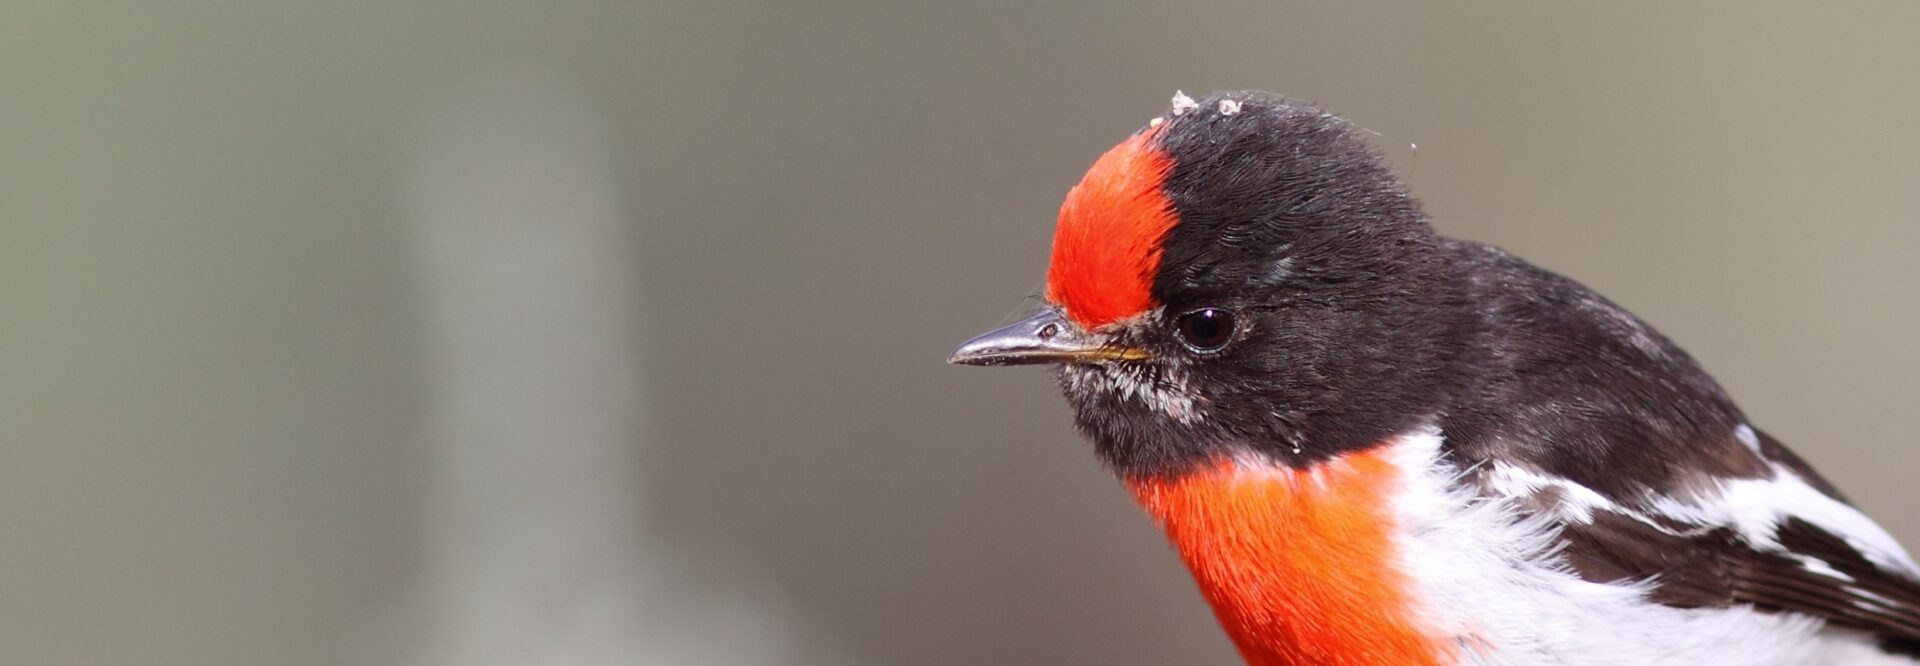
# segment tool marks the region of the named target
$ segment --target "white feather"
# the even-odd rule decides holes
[[[1485,482],[1493,489],[1506,496],[1516,498],[1530,496],[1549,489],[1557,490],[1559,500],[1553,509],[1561,519],[1583,524],[1592,523],[1594,510],[1618,511],[1618,507],[1604,496],[1580,484],[1527,470],[1515,465],[1504,463],[1495,463],[1491,467]]]
[[[1421,616],[1432,629],[1457,641],[1468,664],[1647,664],[1765,666],[1859,663],[1914,664],[1908,660],[1880,656],[1863,637],[1826,629],[1821,619],[1798,614],[1761,612],[1749,607],[1681,609],[1649,601],[1645,584],[1603,584],[1580,579],[1563,562],[1553,516],[1523,514],[1516,498],[1480,498],[1462,482],[1459,471],[1441,457],[1442,436],[1431,430],[1407,434],[1392,444],[1389,455],[1406,480],[1393,500],[1400,564],[1415,586]],[[1518,485],[1548,480],[1509,476]]]
[[[1653,497],[1649,503],[1653,510],[1668,518],[1700,526],[1732,526],[1750,543],[1762,549],[1781,550],[1776,534],[1779,526],[1789,518],[1797,518],[1838,536],[1879,568],[1920,579],[1920,568],[1895,539],[1876,523],[1858,510],[1820,491],[1791,469],[1777,463],[1771,463],[1772,476],[1763,478],[1727,479],[1719,481],[1715,490],[1696,499],[1684,500],[1671,497]],[[1758,441],[1744,424],[1734,435],[1743,441]]]

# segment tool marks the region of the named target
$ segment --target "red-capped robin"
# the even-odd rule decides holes
[[[973,365],[1054,364],[1078,428],[1170,538],[1241,655],[1251,664],[1909,664],[1920,651],[1920,569],[1898,543],[1783,445],[1758,430],[1689,355],[1641,320],[1581,285],[1485,245],[1438,236],[1408,190],[1350,122],[1309,104],[1265,93],[1229,91],[1197,100],[1177,95],[1172,108],[1099,158],[1067,197],[1058,217],[1042,312],[964,343],[950,361]]]

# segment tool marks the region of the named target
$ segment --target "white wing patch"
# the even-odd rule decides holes
[[[1857,581],[1854,578],[1834,568],[1827,562],[1818,558],[1806,555],[1794,555],[1794,559],[1800,562],[1802,567],[1812,573],[1850,583]]]
[[[1757,433],[1750,425],[1742,423],[1735,430],[1735,438],[1751,451],[1757,454],[1761,454],[1761,444]]]
[[[1839,537],[1879,568],[1920,580],[1920,567],[1890,534],[1858,510],[1818,490],[1792,469],[1769,461],[1772,475],[1764,478],[1719,480],[1712,491],[1687,500],[1668,496],[1649,496],[1642,503],[1648,510],[1623,506],[1573,481],[1503,463],[1492,464],[1482,482],[1497,494],[1518,499],[1534,496],[1550,489],[1557,492],[1558,504],[1548,509],[1558,518],[1569,523],[1590,524],[1597,509],[1632,517],[1660,531],[1677,536],[1692,536],[1722,526],[1734,528],[1756,551],[1781,553],[1786,551],[1778,541],[1778,529],[1787,519],[1797,518]],[[1735,430],[1734,437],[1757,454],[1761,451],[1758,434],[1744,423]],[[1851,580],[1823,563],[1808,563],[1810,556],[1794,555],[1809,570],[1845,580]],[[1654,516],[1696,528],[1675,530]]]
[[[1695,501],[1683,501],[1668,497],[1651,498],[1650,507],[1662,516],[1686,523],[1705,526],[1731,526],[1751,544],[1763,551],[1782,552],[1777,536],[1779,526],[1790,518],[1798,518],[1837,536],[1877,566],[1913,578],[1920,578],[1920,570],[1905,550],[1887,532],[1858,510],[1827,495],[1809,484],[1795,472],[1775,462],[1771,478],[1721,480],[1717,492]]]
[[[1515,465],[1504,463],[1494,463],[1488,473],[1485,482],[1498,493],[1507,497],[1518,498],[1533,496],[1547,490],[1557,491],[1558,501],[1550,510],[1566,521],[1584,524],[1592,523],[1594,510],[1619,511],[1614,503],[1596,492],[1580,484],[1527,470]]]
[[[1804,614],[1763,612],[1747,605],[1712,608],[1678,608],[1649,600],[1652,583],[1598,583],[1581,578],[1562,560],[1559,522],[1592,518],[1593,511],[1623,508],[1579,484],[1511,466],[1496,466],[1484,476],[1498,497],[1479,494],[1441,454],[1442,437],[1432,429],[1405,434],[1391,445],[1390,458],[1407,479],[1391,505],[1399,524],[1396,534],[1402,567],[1414,583],[1419,611],[1432,632],[1455,639],[1467,664],[1650,664],[1750,666],[1789,664],[1915,664],[1912,660],[1882,654],[1864,634],[1827,629],[1823,620]],[[1549,488],[1559,491],[1560,509],[1554,514],[1529,513],[1523,509],[1530,495]],[[1828,522],[1845,522],[1828,514]]]

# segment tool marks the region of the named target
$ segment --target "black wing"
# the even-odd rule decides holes
[[[1483,331],[1468,347],[1470,379],[1446,411],[1443,424],[1451,455],[1488,496],[1512,498],[1521,508],[1559,518],[1568,565],[1588,580],[1645,582],[1657,602],[1682,607],[1747,606],[1824,617],[1830,624],[1883,636],[1893,649],[1920,654],[1920,569],[1894,540],[1784,446],[1752,428],[1724,391],[1690,356],[1644,322],[1570,279],[1539,269],[1492,247],[1452,240],[1449,249],[1462,270]]]
[[[1645,581],[1654,601],[1678,607],[1720,607],[1747,604],[1763,609],[1802,613],[1823,618],[1830,624],[1880,636],[1886,649],[1920,657],[1920,573],[1901,547],[1782,446],[1764,434],[1748,431],[1760,456],[1773,464],[1772,474],[1706,484],[1689,498],[1649,497],[1633,499],[1609,498],[1611,506],[1583,506],[1576,516],[1560,511],[1567,563],[1584,578],[1598,582]],[[1554,511],[1560,496],[1522,498],[1537,510]]]

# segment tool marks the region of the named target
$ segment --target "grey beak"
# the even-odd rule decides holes
[[[1143,350],[1108,346],[1095,340],[1077,325],[1063,317],[1059,311],[1049,308],[1029,318],[980,335],[962,344],[948,359],[948,363],[987,366],[1075,363],[1096,363],[1147,358]]]

